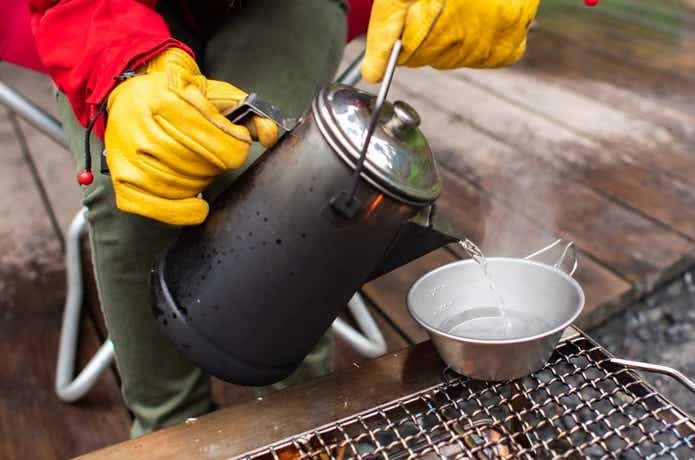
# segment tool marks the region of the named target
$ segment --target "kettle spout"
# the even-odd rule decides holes
[[[436,212],[436,204],[432,205],[422,209],[417,215],[402,225],[398,233],[387,250],[384,258],[380,265],[369,275],[367,282],[375,279],[401,266],[451,243],[458,242],[466,237],[456,230],[450,222]]]

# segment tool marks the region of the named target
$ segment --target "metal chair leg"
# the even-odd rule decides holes
[[[59,398],[66,402],[73,402],[79,399],[89,391],[103,371],[110,366],[114,358],[114,351],[112,342],[108,340],[103,344],[82,371],[74,378],[75,360],[78,348],[78,341],[80,320],[84,289],[83,284],[81,256],[81,239],[87,230],[86,219],[86,209],[82,208],[70,224],[66,240],[67,293],[64,309],[55,380],[55,391]]]
[[[343,320],[339,318],[335,320],[332,326],[334,332],[340,337],[350,344],[356,351],[365,356],[371,358],[376,358],[386,353],[387,349],[385,340],[379,328],[368,309],[364,300],[358,291],[348,303],[348,308],[351,312],[361,331],[361,332],[352,327]]]
[[[40,130],[49,137],[67,149],[67,141],[60,121],[51,115],[42,108],[0,81],[0,104],[6,107],[21,117],[30,124]]]

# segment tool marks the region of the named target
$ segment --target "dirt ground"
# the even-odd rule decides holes
[[[649,296],[641,302],[629,308],[600,326],[588,331],[591,336],[619,358],[637,360],[674,367],[695,380],[695,269],[691,269]],[[695,395],[678,382],[666,376],[644,373],[644,377],[663,394],[691,415],[695,417]]]

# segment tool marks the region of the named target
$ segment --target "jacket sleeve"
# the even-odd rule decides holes
[[[45,74],[45,70],[37,53],[35,41],[31,28],[30,13],[28,5],[28,0],[0,0],[0,61],[5,60],[20,66],[29,68]]]
[[[349,7],[348,18],[348,42],[352,40],[358,36],[363,34],[367,31],[373,0],[348,0]]]
[[[118,83],[115,78],[125,70],[133,69],[169,47],[180,47],[192,55],[192,51],[184,44],[172,38],[164,20],[153,8],[156,0],[30,0],[32,27],[39,55],[46,69],[60,90],[67,96],[80,123],[85,126],[96,113],[101,102],[105,100],[112,88]],[[97,134],[103,134],[103,123],[99,123],[96,128]]]

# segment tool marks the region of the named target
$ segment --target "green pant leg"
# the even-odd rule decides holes
[[[344,2],[337,0],[254,0],[245,2],[238,2],[220,30],[207,44],[203,65],[204,71],[209,78],[227,81],[248,92],[256,92],[264,99],[278,106],[289,116],[298,117],[309,108],[317,89],[333,78],[341,59],[346,37],[346,20]],[[332,367],[332,336],[329,331],[294,374],[284,381],[271,387],[277,389],[329,373]],[[214,196],[226,187],[264,151],[259,146],[255,146],[245,166],[222,177],[212,186],[208,196]]]
[[[177,228],[158,223],[152,220],[119,211],[116,207],[110,177],[98,173],[102,143],[92,137],[92,163],[95,167],[95,181],[84,189],[83,204],[88,208],[87,219],[89,223],[92,254],[100,299],[109,334],[115,348],[116,362],[121,377],[123,399],[135,418],[131,431],[133,437],[207,412],[211,409],[210,390],[210,379],[177,352],[161,331],[151,312],[151,296],[148,281],[149,272],[155,256],[177,237]],[[77,121],[64,95],[58,94],[58,104],[63,126],[78,168],[82,169],[84,162],[84,129]]]
[[[278,106],[289,117],[299,117],[308,109],[318,89],[333,78],[342,57],[346,36],[346,6],[343,0],[255,0],[244,2],[236,2],[225,22],[216,35],[209,40],[204,51],[203,70],[208,77],[229,82],[249,93],[256,92],[264,99]],[[215,197],[227,187],[263,153],[264,149],[257,145],[251,149],[248,161],[241,168],[227,173],[211,186],[207,196]]]
[[[255,0],[235,3],[221,28],[207,43],[203,60],[203,70],[209,78],[227,81],[248,92],[257,92],[262,98],[279,106],[287,115],[297,117],[306,111],[318,89],[324,84],[331,81],[341,60],[346,38],[346,20],[344,3],[340,0]]]

